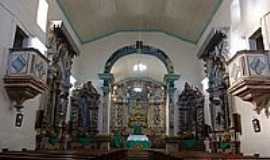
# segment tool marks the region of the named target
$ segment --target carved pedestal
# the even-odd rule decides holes
[[[165,138],[166,146],[166,152],[169,153],[174,153],[179,151],[181,149],[179,148],[180,142],[180,138],[176,137],[167,137]]]
[[[111,140],[112,139],[110,135],[97,135],[96,138],[96,142],[99,150],[109,151],[110,150]]]
[[[269,111],[268,111],[270,99],[270,53],[267,51],[250,51],[244,50],[246,51],[240,51],[229,61],[230,85],[229,91],[232,95],[240,97],[242,100],[250,102],[256,106],[255,110],[259,113],[264,109],[267,116],[269,116]]]

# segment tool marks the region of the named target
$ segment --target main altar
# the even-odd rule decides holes
[[[133,133],[128,136],[127,141],[127,148],[130,149],[147,149],[151,147],[151,143],[148,137],[142,133],[141,126],[135,125],[133,131],[134,129]]]
[[[129,79],[118,82],[113,85],[111,113],[111,133],[114,134],[119,131],[121,135],[126,142],[126,146],[129,148],[133,148],[139,144],[143,148],[150,148],[150,141],[155,143],[155,137],[161,137],[165,135],[165,120],[166,90],[165,86],[161,83],[148,79]]]

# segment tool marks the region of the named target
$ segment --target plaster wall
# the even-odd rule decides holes
[[[35,148],[35,134],[34,125],[36,117],[36,111],[39,107],[39,96],[25,102],[23,111],[24,117],[23,126],[19,128],[15,128],[15,121],[16,111],[8,97],[5,88],[4,90],[3,78],[6,73],[6,66],[8,54],[8,49],[12,48],[16,29],[16,26],[18,26],[30,37],[36,37],[41,43],[46,44],[46,34],[40,27],[37,23],[38,0],[26,0],[22,1],[14,0],[1,0],[0,3],[0,71],[0,137],[0,148],[7,148],[10,150],[21,150],[22,148],[33,149]],[[48,0],[49,7],[49,11],[48,20],[57,20],[62,19],[75,41],[77,45],[80,45],[76,38],[75,34],[72,32],[71,28],[63,16],[57,5],[52,0]],[[37,46],[36,47],[38,49],[42,49]]]
[[[232,0],[223,0],[222,4],[221,5],[214,16],[213,17],[211,21],[206,29],[202,35],[198,43],[197,42],[198,49],[198,51],[206,39],[208,35],[212,30],[214,28],[230,27],[231,22],[230,13],[230,8]]]
[[[145,45],[149,45],[162,50],[170,57],[172,61],[175,68],[175,73],[182,75],[178,83],[177,82],[179,89],[186,81],[192,84],[200,87],[200,80],[202,76],[200,72],[201,68],[196,57],[196,46],[166,35],[162,33],[150,32],[121,32],[93,42],[83,45],[81,49],[81,53],[80,57],[75,60],[75,65],[78,70],[74,70],[74,74],[77,79],[82,82],[84,81],[91,80],[95,83],[98,88],[101,84],[98,77],[98,73],[103,73],[105,64],[107,60],[116,50],[125,46],[132,45],[138,40],[142,40]]]
[[[78,48],[79,49],[81,48],[81,44],[76,34],[73,30],[67,19],[60,8],[56,1],[57,0],[47,0],[47,1],[49,5],[48,18],[48,23],[49,21],[58,20],[62,20],[65,26],[69,33],[75,44]]]
[[[255,1],[251,0],[239,0],[240,9],[240,13],[239,17],[237,21],[232,21],[231,26],[231,55],[232,57],[236,52],[236,51],[245,49],[249,49],[249,37],[257,30],[262,26],[261,18],[270,11],[270,1],[266,0],[259,0]],[[267,49],[270,46],[266,46]]]
[[[20,26],[30,37],[33,36],[37,37],[44,42],[45,38],[45,33],[41,31],[41,30],[34,20],[37,18],[31,18],[36,16],[36,12],[38,1],[35,0],[24,3],[22,1],[18,1],[2,0],[0,3],[0,21],[1,19],[0,28],[0,68],[0,105],[1,103],[0,112],[0,148],[8,148],[11,150],[19,150],[23,148],[34,149],[35,145],[35,129],[34,131],[35,112],[39,106],[39,98],[37,97],[34,99],[27,101],[24,105],[25,107],[23,111],[24,115],[24,119],[23,126],[19,128],[15,128],[15,121],[16,111],[12,105],[8,97],[4,88],[3,80],[2,80],[6,72],[6,65],[8,53],[8,48],[12,47],[16,29],[16,25]]]
[[[246,155],[252,155],[256,153],[261,155],[260,156],[270,157],[269,146],[270,148],[270,129],[269,131],[270,125],[270,119],[266,117],[263,110],[261,114],[258,114],[254,111],[255,107],[251,103],[242,101],[240,98],[236,97],[233,99],[233,103],[235,107],[236,112],[241,114],[242,135],[240,136],[241,146],[241,151]],[[260,121],[261,131],[261,132],[256,133],[253,128],[252,121],[255,117],[256,118]]]
[[[235,96],[233,100],[234,101],[233,105],[236,112],[240,113],[242,118],[241,118],[243,134],[240,136],[241,144],[241,149],[244,154],[252,154],[257,153],[263,156],[270,156],[270,152],[268,148],[270,147],[270,132],[268,129],[270,126],[270,119],[266,117],[264,113],[258,115],[254,110],[255,106],[250,103],[245,102]],[[245,49],[249,49],[248,39],[261,25],[261,19],[263,15],[270,11],[270,0],[260,0],[256,1],[250,0],[240,0],[240,23],[232,21],[231,36],[231,57],[239,50]],[[260,119],[262,131],[256,134],[253,129],[252,121],[255,118]]]
[[[206,36],[210,33],[211,29],[215,27],[230,27],[229,37],[230,51],[227,56],[231,57],[238,51],[244,49],[249,49],[248,39],[261,25],[261,20],[262,16],[270,11],[270,0],[239,0],[239,12],[240,14],[238,18],[234,13],[238,11],[236,11],[231,7],[231,3],[238,0],[224,0],[222,5],[213,18],[210,24],[203,35],[198,44],[198,48],[202,45],[205,40]],[[244,132],[240,135],[241,147],[241,152],[247,155],[252,155],[256,152],[262,156],[270,156],[269,148],[270,146],[269,139],[270,141],[270,132],[268,128],[270,127],[270,119],[268,118],[262,112],[259,116],[253,109],[256,107],[250,103],[242,101],[239,97],[232,97],[232,112],[240,113],[241,117],[242,132]],[[252,122],[254,118],[260,119],[261,127],[262,128],[260,133],[255,133],[253,129]]]

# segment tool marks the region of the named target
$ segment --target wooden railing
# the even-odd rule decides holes
[[[231,154],[225,153],[227,154],[217,153],[210,153],[194,151],[189,151],[185,152],[185,151],[174,153],[170,153],[170,154],[163,151],[153,150],[148,150],[150,159],[153,160],[257,160],[261,159],[266,160],[270,160],[270,158],[257,157],[253,156],[244,156],[237,154]]]
[[[141,155],[140,153],[136,153],[132,152],[123,149],[121,150],[114,150],[107,152],[99,150],[69,151],[19,151],[21,152],[15,151],[6,151],[0,153],[0,160],[4,159],[13,160],[127,160],[129,155],[127,154],[137,155]],[[142,159],[157,160],[256,160],[261,159],[270,160],[270,158],[260,158],[252,156],[247,157],[247,156],[227,154],[223,154],[219,153],[220,154],[212,153],[212,154],[204,152],[192,151],[185,151],[174,153],[167,153],[161,150],[148,150],[143,152],[143,156],[136,156]],[[141,152],[140,150],[135,152]]]
[[[108,152],[106,152],[98,150],[96,151],[91,150],[89,151],[8,151],[0,153],[0,160],[4,159],[15,160],[123,160],[127,159],[127,150],[115,150]]]

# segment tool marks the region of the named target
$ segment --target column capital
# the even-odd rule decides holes
[[[114,78],[113,74],[109,73],[99,73],[98,75],[100,80],[101,80],[105,81],[103,83],[102,89],[104,93],[104,95],[108,94],[110,92],[111,88],[111,84],[113,83],[114,79]]]
[[[163,81],[167,84],[175,81],[179,79],[180,77],[180,75],[179,74],[169,73],[170,74],[166,74],[164,77]]]
[[[174,82],[180,78],[180,75],[172,73],[168,73],[170,74],[166,74],[164,77],[164,83],[166,84],[167,88],[167,90],[173,90],[174,88]]]
[[[106,95],[111,91],[109,86],[102,86],[101,88],[104,94],[105,95]]]
[[[98,75],[100,80],[102,80],[112,82],[114,81],[114,75],[110,73],[99,73]]]

